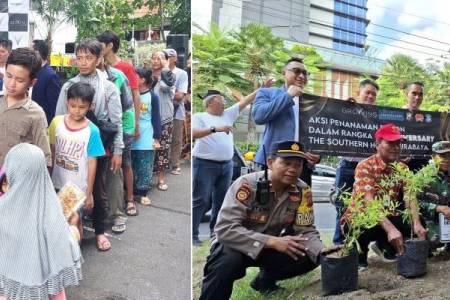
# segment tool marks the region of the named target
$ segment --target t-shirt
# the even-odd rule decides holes
[[[115,76],[115,80],[113,82],[119,90],[121,99],[122,101],[122,97],[128,97],[126,96],[133,97],[130,95],[122,95],[122,93],[131,93],[129,83],[129,81],[122,71],[111,67],[110,69],[111,73]],[[133,135],[135,131],[135,114],[134,107],[132,107],[127,110],[123,111],[122,116],[122,124],[123,132],[128,134]],[[103,72],[107,77],[106,71]]]
[[[141,104],[140,119],[140,135],[139,139],[134,140],[132,144],[132,150],[153,150],[154,129],[152,123],[152,115],[154,118],[155,102],[153,98],[157,96],[149,91],[140,95]],[[159,103],[156,103],[158,108],[159,108]],[[159,114],[156,116],[159,117]]]
[[[54,166],[52,174],[52,180],[56,189],[61,189],[66,183],[70,181],[78,186],[82,190],[86,192],[87,186],[88,164],[88,158],[93,157],[99,157],[105,154],[98,127],[91,122],[85,127],[80,129],[72,129],[67,126],[65,120],[68,115],[61,115],[55,117],[52,121],[49,128],[49,134],[50,144],[55,146],[55,157]]]
[[[233,133],[226,134],[225,132],[216,132],[196,140],[193,151],[193,156],[204,159],[219,161],[226,161],[232,159],[234,152],[234,146]],[[224,110],[223,114],[220,116],[213,115],[206,112],[193,114],[193,129],[202,129],[209,128],[213,126],[217,128],[227,125],[231,127],[238,117],[239,115],[239,103],[237,103],[232,106]]]
[[[125,61],[121,60],[113,66],[113,67],[118,69],[123,72],[128,79],[129,83],[131,89],[138,89],[138,76],[135,70],[133,65]]]
[[[179,92],[186,93],[188,92],[188,77],[187,72],[183,70],[176,67],[171,71],[174,73],[175,77],[175,92]],[[180,120],[184,120],[185,116],[185,109],[183,103],[184,102],[181,102],[175,114],[174,119]]]

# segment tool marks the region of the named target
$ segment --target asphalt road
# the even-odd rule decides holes
[[[171,299],[191,299],[191,242],[190,238],[191,210],[191,177],[190,164],[186,163],[182,165],[182,176],[167,175],[168,191],[162,192],[154,188],[151,193],[152,205],[148,207],[144,207],[138,204],[139,216],[128,218],[127,231],[120,235],[111,234],[112,249],[104,253],[96,251],[94,233],[85,231],[85,239],[82,246],[82,251],[85,261],[82,269],[84,278],[80,286],[67,289],[67,298],[71,300],[124,300]],[[91,226],[88,222],[84,226]]]

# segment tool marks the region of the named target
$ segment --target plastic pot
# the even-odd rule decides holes
[[[404,254],[398,257],[397,262],[397,270],[398,274],[408,278],[416,277],[421,276],[426,274],[427,270],[427,262],[429,247],[429,241],[425,240],[407,240],[405,243],[405,250]]]
[[[321,255],[321,270],[322,292],[322,296],[332,295],[336,295],[352,291],[357,290],[358,286],[358,251],[352,250],[349,255],[342,257],[333,257]]]

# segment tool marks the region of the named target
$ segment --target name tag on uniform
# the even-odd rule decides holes
[[[439,213],[439,236],[441,243],[443,243],[450,242],[450,219],[446,218],[443,213]]]
[[[310,189],[303,189],[302,192],[302,197],[301,202],[296,212],[295,225],[302,226],[309,226],[314,224],[314,215],[313,206],[308,206],[308,197],[310,197],[310,193],[311,193]]]

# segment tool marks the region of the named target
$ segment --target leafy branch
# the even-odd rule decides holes
[[[390,199],[386,195],[378,196],[371,200],[365,200],[362,192],[354,194],[349,192],[345,192],[340,196],[346,207],[348,207],[345,213],[346,219],[346,229],[344,233],[345,238],[344,242],[343,255],[348,255],[352,249],[356,246],[359,252],[361,250],[358,241],[358,239],[364,231],[377,225],[383,219],[390,214],[391,211],[395,209],[396,204],[389,200]]]
[[[407,168],[404,164],[397,162],[391,164],[393,171],[390,175],[384,175],[379,185],[384,193],[391,197],[393,191],[396,186],[403,185],[405,205],[405,209],[399,212],[402,214],[403,221],[412,224],[413,217],[420,215],[419,208],[419,203],[417,199],[417,194],[423,191],[423,189],[434,181],[438,174],[439,168],[440,160],[437,156],[428,164],[415,173]],[[411,240],[413,237],[413,226],[411,226]]]

